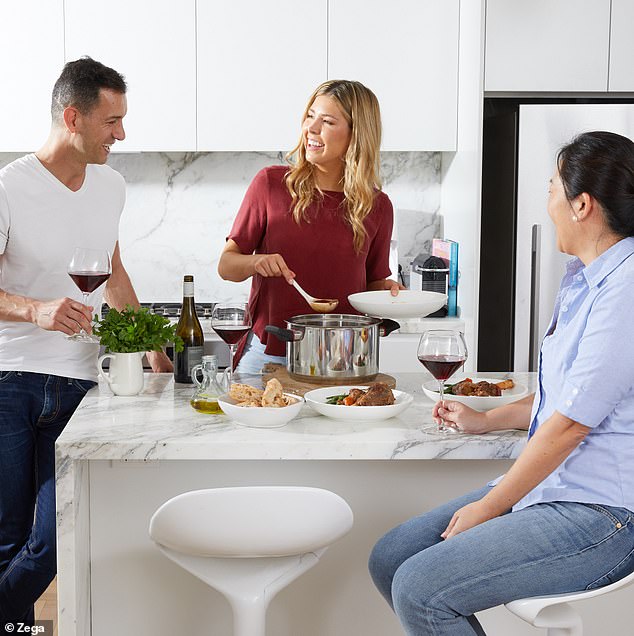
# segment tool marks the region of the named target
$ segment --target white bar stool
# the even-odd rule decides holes
[[[279,591],[316,564],[329,545],[344,536],[352,527],[353,515],[349,506],[341,497],[327,490],[308,487],[235,487],[190,491],[172,498],[159,507],[150,520],[149,534],[166,556],[225,596],[232,606],[234,619],[234,636],[265,636],[265,621],[268,604]]]
[[[519,599],[505,604],[506,608],[520,618],[538,628],[545,628],[547,636],[582,636],[583,632],[582,620],[580,616],[569,603],[576,602],[605,594],[634,583],[634,572],[616,582],[602,587],[587,591],[574,592],[558,595],[552,595]]]

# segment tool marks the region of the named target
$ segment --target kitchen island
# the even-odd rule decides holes
[[[157,636],[212,633],[217,636],[231,633],[231,613],[223,598],[160,554],[146,533],[154,509],[170,497],[195,488],[255,484],[289,484],[325,487],[347,499],[356,517],[352,533],[331,547],[318,565],[279,594],[269,609],[269,633],[279,636],[385,636],[402,633],[396,621],[373,588],[366,570],[367,556],[375,540],[396,523],[477,486],[505,471],[524,445],[526,431],[507,431],[479,436],[449,432],[437,433],[430,412],[432,404],[420,389],[422,374],[397,374],[397,388],[414,394],[414,404],[397,418],[373,423],[336,421],[318,415],[305,404],[298,418],[281,429],[242,428],[223,415],[202,415],[188,406],[192,388],[174,384],[171,375],[146,375],[144,391],[137,397],[115,397],[103,383],[88,393],[58,441],[56,446],[60,636],[92,636],[146,634]],[[516,382],[532,386],[533,374],[512,374]]]

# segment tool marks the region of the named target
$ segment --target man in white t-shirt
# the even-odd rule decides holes
[[[38,153],[19,158],[0,171],[0,624],[33,623],[33,605],[56,574],[54,443],[88,389],[95,385],[98,345],[70,341],[65,337],[83,329],[90,333],[93,308],[80,303],[78,290],[66,271],[75,247],[108,250],[112,257],[112,274],[104,288],[93,293],[92,302],[98,307],[103,292],[109,305],[121,310],[127,303],[138,307],[138,300],[120,257],[118,242],[119,218],[125,202],[124,178],[105,164],[113,142],[125,138],[122,121],[127,111],[125,80],[119,73],[87,57],[67,64],[53,89],[51,135]],[[148,357],[154,371],[172,371],[172,364],[163,352],[149,352]]]

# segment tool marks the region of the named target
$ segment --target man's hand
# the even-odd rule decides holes
[[[146,353],[147,358],[154,373],[173,373],[173,365],[167,355],[162,351],[151,351]]]
[[[88,333],[92,333],[92,315],[93,307],[85,305],[77,301],[67,297],[48,301],[34,301],[31,320],[34,324],[43,329],[51,331],[60,331],[68,335],[72,335],[79,332],[82,328]]]
[[[258,255],[254,263],[254,268],[256,273],[264,277],[284,277],[289,284],[290,284],[295,277],[295,274],[288,267],[283,258],[280,254],[261,254],[263,255]]]
[[[450,400],[443,400],[443,402],[437,402],[432,409],[432,416],[436,424],[440,424],[440,419],[444,420],[445,424],[450,427],[471,434],[483,434],[491,430],[488,424],[486,413],[473,410],[461,402]]]

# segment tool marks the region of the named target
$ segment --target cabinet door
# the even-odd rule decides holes
[[[359,80],[377,95],[381,107],[383,126],[383,150],[427,150],[450,151],[456,149],[459,15],[459,0],[329,0],[329,37],[328,70],[329,78]]]
[[[0,67],[2,98],[0,102],[0,152],[21,152],[37,150],[47,138],[51,123],[50,112],[52,88],[63,67],[64,59],[63,0],[21,0],[17,2],[7,1],[0,3]]]
[[[199,1],[197,9],[198,87],[198,150],[255,151],[290,150],[298,142],[302,114],[309,96],[319,83],[326,80],[327,0],[276,0],[270,3],[259,0],[234,0],[221,2]]]
[[[542,91],[607,91],[609,33],[610,27],[610,0],[486,0],[486,15],[485,91],[537,92]]]
[[[612,0],[610,51],[609,82],[608,91],[634,91],[634,39],[632,35],[632,28],[634,24],[634,2],[630,0]]]
[[[124,121],[127,139],[115,145],[115,150],[134,151],[182,151],[195,149],[196,104],[195,49],[195,0],[123,0],[65,0],[66,56],[68,61],[87,55],[115,69],[124,75],[128,84],[128,114]]]

